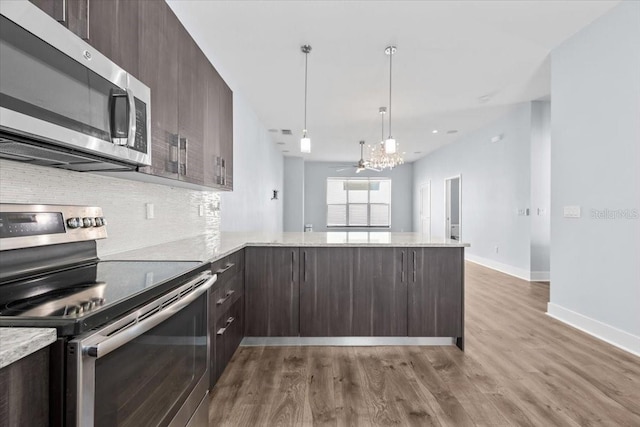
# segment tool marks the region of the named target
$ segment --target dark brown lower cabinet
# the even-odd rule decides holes
[[[245,251],[245,282],[246,304],[246,324],[245,335],[250,337],[299,336],[299,249],[284,247],[247,247]]]
[[[300,248],[300,335],[308,337],[335,336],[354,336],[354,273],[353,266],[355,254],[355,248]]]
[[[353,311],[354,311],[353,330],[353,336],[407,336],[407,277],[406,273],[407,259],[406,248],[355,248]]]
[[[464,248],[408,248],[409,259],[408,312],[408,336],[445,337],[463,337],[464,327],[463,321],[464,307],[463,295],[464,265]]]
[[[306,337],[350,336],[372,336],[455,337],[459,347],[463,349],[464,323],[464,248],[316,247],[287,248],[271,247],[246,248],[246,335],[253,337],[301,336]]]
[[[212,340],[215,340],[215,374],[211,386],[219,379],[243,338],[243,306],[244,302],[241,297],[233,303],[229,309],[218,318],[215,325],[215,329],[211,331]]]
[[[46,347],[5,367],[0,370],[0,426],[39,427],[49,425],[49,348]]]
[[[243,338],[244,328],[244,250],[240,250],[212,264],[212,272],[217,275],[217,280],[210,294],[210,318],[209,322],[210,340],[210,389],[214,386]]]

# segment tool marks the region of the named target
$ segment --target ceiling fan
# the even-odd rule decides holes
[[[382,170],[377,169],[370,166],[368,161],[364,160],[364,147],[365,141],[360,141],[360,147],[361,155],[360,159],[357,164],[345,167],[338,166],[336,169],[337,173],[348,169],[352,167],[356,168],[356,173],[359,173],[365,170],[369,170],[379,172]]]

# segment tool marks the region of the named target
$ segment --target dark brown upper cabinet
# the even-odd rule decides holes
[[[139,74],[138,78],[151,88],[151,113],[152,165],[144,169],[145,173],[157,176],[178,179],[178,48],[178,35],[180,26],[179,22],[165,2],[158,2],[142,1],[140,5],[139,13],[140,21],[138,44],[139,60],[138,68]]]
[[[138,77],[139,61],[139,27],[144,23],[140,20],[139,7],[146,1],[130,0],[110,0],[108,1],[90,1],[89,6],[89,17],[88,42],[99,51],[132,75]]]
[[[245,316],[246,326],[245,335],[251,337],[294,337],[299,335],[299,248],[269,247],[247,247],[245,251],[245,291],[246,305]]]
[[[205,77],[208,61],[188,32],[180,25],[178,33],[178,140],[178,162],[179,179],[195,184],[204,184],[203,160],[205,131],[205,119],[207,106],[206,91],[206,81]]]
[[[88,40],[89,34],[89,0],[29,0],[34,4],[82,39]]]

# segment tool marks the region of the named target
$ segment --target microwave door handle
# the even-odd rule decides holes
[[[82,351],[84,355],[98,359],[114,351],[168,319],[176,314],[186,307],[207,291],[217,281],[217,275],[214,275],[190,294],[170,305],[159,312],[145,319],[134,325],[119,332],[98,344],[89,346],[83,346]]]
[[[135,98],[133,93],[131,89],[127,88],[126,93],[129,106],[129,129],[127,139],[127,147],[134,147],[135,143],[137,127],[136,118],[136,113]]]

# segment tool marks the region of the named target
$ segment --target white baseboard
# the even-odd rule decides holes
[[[530,274],[530,281],[543,282],[550,282],[550,272],[548,271],[531,271]]]
[[[515,277],[528,281],[549,281],[550,272],[533,272],[515,267],[510,265],[501,263],[490,259],[467,253],[465,253],[465,260],[472,262]]]
[[[634,335],[622,330],[616,328],[602,322],[583,315],[553,303],[548,303],[546,314],[558,320],[617,347],[637,356],[640,356],[640,337]]]

